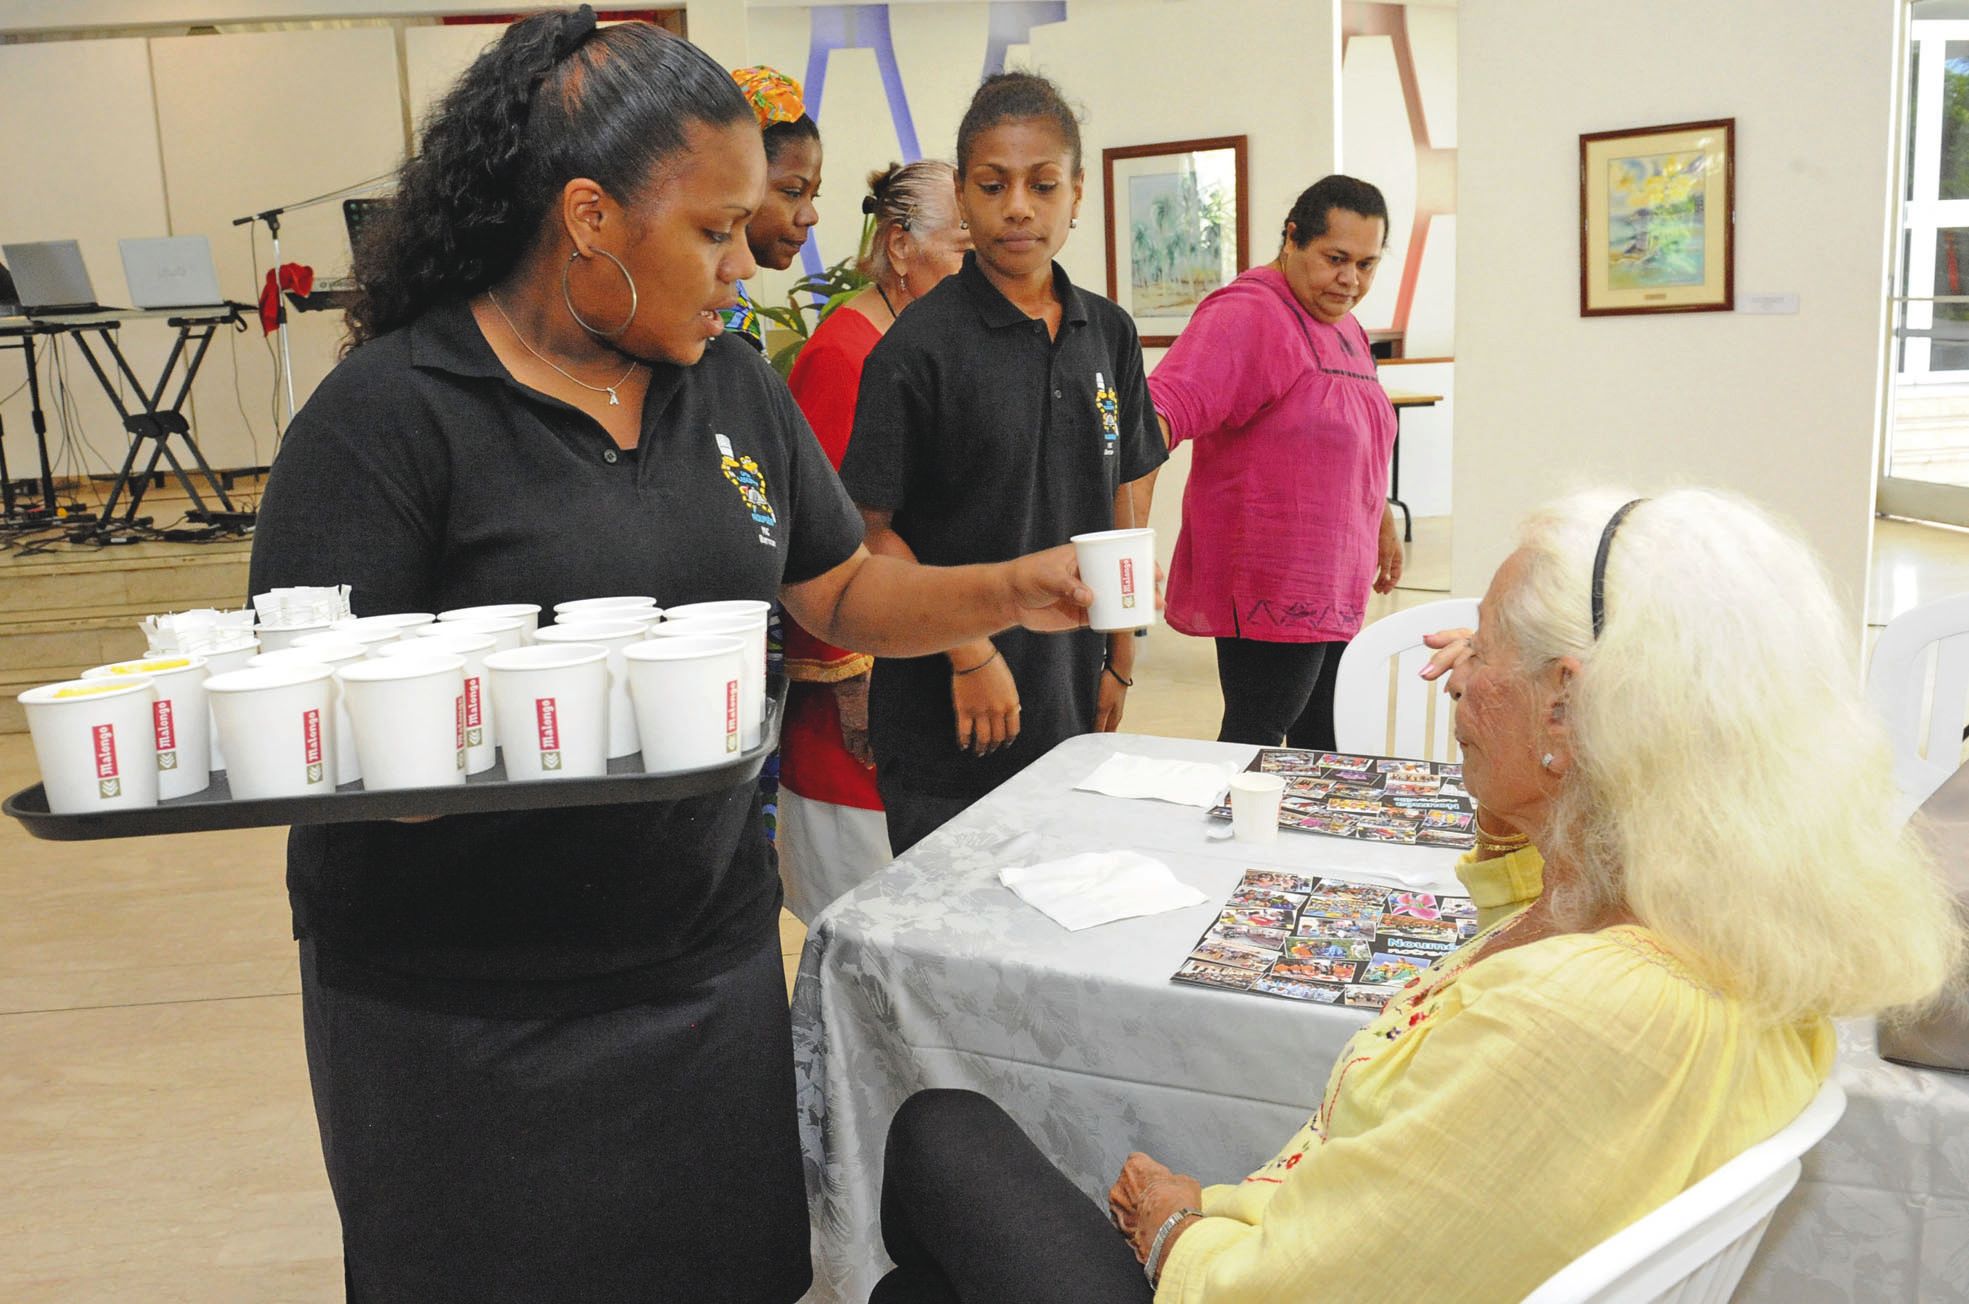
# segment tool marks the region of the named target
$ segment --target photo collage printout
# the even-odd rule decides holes
[[[1280,774],[1287,780],[1279,815],[1280,828],[1359,840],[1469,850],[1474,846],[1475,803],[1463,785],[1461,764],[1263,747],[1248,770]],[[1211,811],[1213,818],[1230,820],[1230,807],[1222,804]]]
[[[1263,869],[1248,869],[1213,923],[1174,976],[1175,981],[1323,1004],[1378,1010],[1401,987],[1477,932],[1476,910],[1470,898],[1398,889],[1376,884]]]

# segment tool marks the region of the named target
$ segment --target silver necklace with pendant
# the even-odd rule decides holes
[[[593,392],[607,393],[610,406],[621,406],[617,392],[618,388],[627,382],[641,363],[632,361],[629,367],[615,383],[607,385],[594,385],[580,379],[534,348],[519,331],[516,325],[488,287],[486,293],[488,300],[499,314],[515,338],[528,353],[576,385]]]

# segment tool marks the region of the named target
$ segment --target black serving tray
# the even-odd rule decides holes
[[[668,801],[723,791],[756,780],[766,758],[777,746],[788,686],[782,676],[770,680],[763,743],[723,765],[661,775],[643,774],[639,755],[610,759],[606,777],[508,781],[502,762],[459,785],[367,792],[356,782],[329,794],[249,800],[233,800],[224,773],[217,773],[206,791],[147,807],[85,814],[53,814],[49,809],[42,783],[23,789],[0,803],[0,812],[19,821],[33,838],[56,841],[80,841],[262,827],[371,821],[413,817]]]

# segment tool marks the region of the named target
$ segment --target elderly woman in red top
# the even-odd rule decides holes
[[[1333,684],[1340,651],[1361,627],[1369,591],[1387,593],[1400,576],[1404,560],[1386,495],[1396,416],[1376,374],[1365,332],[1350,312],[1371,286],[1387,234],[1386,201],[1372,184],[1335,174],[1300,195],[1285,223],[1279,255],[1207,297],[1148,382],[1169,444],[1190,440],[1196,445],[1166,597],[1166,620],[1181,633],[1215,638],[1224,709],[1219,740],[1332,750]]]
[[[868,689],[873,657],[827,645],[789,620],[786,625],[785,666],[792,683],[782,741],[778,827],[779,864],[788,909],[809,924],[829,902],[884,866],[892,857],[868,740]],[[874,283],[828,316],[801,351],[789,376],[789,388],[837,470],[848,448],[864,360],[901,311],[959,268],[971,242],[955,214],[954,169],[947,163],[925,160],[872,173],[862,209],[876,220],[868,252],[859,267]]]

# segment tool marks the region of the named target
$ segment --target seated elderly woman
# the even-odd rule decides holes
[[[1854,630],[1805,547],[1744,501],[1688,489],[1633,504],[1603,493],[1579,494],[1535,515],[1493,580],[1472,638],[1439,639],[1469,789],[1481,804],[1485,845],[1458,868],[1486,913],[1480,934],[1406,987],[1342,1051],[1311,1120],[1268,1162],[1241,1181],[1206,1187],[1139,1154],[1128,1157],[1103,1216],[990,1101],[969,1092],[924,1091],[905,1104],[891,1129],[883,1198],[884,1238],[897,1265],[872,1301],[1238,1301],[1402,1299],[1449,1286],[1458,1299],[1516,1300],[1572,1259],[1792,1120],[1833,1066],[1832,1018],[1925,1000],[1943,985],[1961,953],[1960,925],[1919,844],[1895,823],[1886,742],[1858,696]]]

